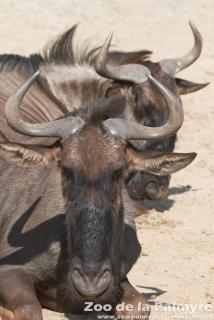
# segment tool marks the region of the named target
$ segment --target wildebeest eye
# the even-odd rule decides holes
[[[163,141],[159,141],[155,143],[153,143],[150,145],[150,149],[154,151],[163,152],[172,152],[174,148],[176,137],[175,135],[171,137],[166,139]]]
[[[120,179],[120,178],[122,175],[122,169],[118,169],[112,172],[112,180],[116,181],[116,180]]]
[[[63,175],[68,179],[72,181],[74,180],[74,171],[71,169],[73,168],[67,167],[64,166],[63,169]]]

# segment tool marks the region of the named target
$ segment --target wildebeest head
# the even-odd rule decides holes
[[[92,299],[99,301],[114,300],[117,295],[120,281],[127,273],[140,254],[140,248],[134,226],[134,217],[130,211],[124,180],[127,175],[136,171],[144,171],[160,175],[170,174],[188,165],[195,157],[195,153],[185,154],[171,154],[146,156],[138,154],[128,147],[128,141],[134,139],[143,141],[165,139],[174,134],[181,126],[183,122],[183,113],[179,98],[152,76],[147,68],[133,64],[109,69],[105,62],[110,42],[109,37],[97,56],[94,67],[83,65],[65,65],[46,63],[40,66],[40,74],[36,73],[32,76],[9,98],[5,108],[5,115],[9,125],[15,131],[27,136],[56,138],[55,144],[48,147],[40,146],[26,146],[15,144],[0,144],[0,158],[18,165],[57,165],[62,178],[62,186],[65,202],[66,222],[68,246],[67,292],[76,300]],[[168,118],[165,124],[155,128],[143,125],[128,119],[124,120],[124,115],[133,98],[132,91],[133,87],[149,81],[153,84],[165,99],[168,110]],[[49,94],[61,108],[66,106],[71,112],[53,121],[38,123],[31,123],[24,120],[20,112],[25,101],[29,97],[27,93],[33,83],[47,90]],[[118,94],[111,94],[116,85],[100,76],[106,68],[120,79],[120,88]],[[36,96],[30,103],[37,101],[42,98]],[[46,109],[50,108],[47,101]],[[129,249],[130,245],[135,252]]]
[[[178,96],[184,94],[194,92],[203,88],[208,84],[195,83],[175,77],[177,73],[191,65],[200,55],[202,48],[202,38],[199,32],[194,25],[190,23],[191,28],[193,32],[195,42],[192,50],[182,57],[171,59],[166,59],[159,62],[155,63],[145,58],[145,54],[149,55],[151,52],[147,51],[131,52],[121,52],[117,51],[109,53],[108,59],[108,63],[113,66],[120,64],[129,64],[144,65],[151,71],[152,75]],[[126,117],[132,119],[137,122],[149,126],[156,127],[162,125],[166,120],[168,116],[168,111],[164,100],[160,93],[151,83],[147,83],[139,84],[132,87],[132,91],[135,98],[134,102]],[[168,188],[170,180],[170,176],[159,177],[146,173],[137,173],[128,178],[127,184],[130,194],[134,198],[156,200],[165,198],[168,193]],[[176,135],[173,135],[165,140],[130,141],[133,147],[140,151],[151,151],[163,153],[172,152],[175,146]]]

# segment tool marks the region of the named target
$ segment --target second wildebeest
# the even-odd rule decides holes
[[[132,64],[143,65],[149,68],[153,75],[168,88],[178,96],[194,92],[205,87],[209,83],[196,83],[176,77],[177,73],[188,67],[198,59],[201,53],[202,47],[202,37],[200,33],[193,23],[189,23],[194,36],[194,46],[188,53],[181,57],[170,59],[165,59],[156,63],[150,60],[151,51],[125,52],[115,51],[108,54],[108,62],[111,66]],[[150,83],[137,85],[132,88],[135,101],[132,105],[131,109],[127,110],[126,117],[140,123],[154,127],[161,125],[167,120],[168,113],[165,102],[158,91]],[[130,195],[134,198],[143,200],[147,199],[154,200],[164,199],[168,194],[170,179],[169,175],[158,177],[152,174],[145,172],[140,173],[135,173],[127,179],[127,184]],[[131,141],[130,144],[140,152],[151,151],[155,154],[173,152],[176,140],[176,134],[170,137],[161,141]],[[114,86],[114,90],[119,89],[117,81]]]

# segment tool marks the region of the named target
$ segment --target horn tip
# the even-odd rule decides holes
[[[75,31],[79,26],[79,22],[78,22],[76,23],[75,23],[73,27]]]
[[[111,43],[113,36],[113,31],[110,31],[106,39],[105,44],[109,47]]]
[[[202,43],[202,38],[201,34],[195,25],[192,21],[189,21],[189,24],[192,31],[195,37],[199,38]]]
[[[108,37],[111,37],[112,39],[113,35],[113,31],[112,29],[109,33]]]
[[[191,28],[196,28],[194,23],[190,20],[189,19],[189,24]]]
[[[189,25],[193,32],[199,33],[199,31],[194,23],[190,20],[189,23]]]
[[[113,31],[111,31],[108,35],[104,43],[101,47],[100,49],[100,53],[103,52],[105,52],[105,54],[108,50],[111,44],[111,42],[113,35]]]

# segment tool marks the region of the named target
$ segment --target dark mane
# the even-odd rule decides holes
[[[77,25],[75,25],[64,33],[58,37],[56,41],[50,45],[47,46],[43,51],[43,56],[46,63],[49,63],[61,65],[87,64],[91,65],[94,55],[98,48],[93,48],[95,49],[90,50],[87,45],[82,46],[81,50],[77,50],[74,45],[74,38],[77,27]]]
[[[46,47],[43,52],[44,62],[62,65],[87,64],[93,66],[96,55],[100,47],[96,47],[91,49],[87,45],[81,46],[81,49],[76,49],[74,45],[74,38],[77,27],[77,25],[75,25],[60,36],[58,38],[54,43]],[[148,50],[140,50],[142,51],[131,52],[127,52],[113,51],[109,53],[109,63],[118,65],[122,64],[131,63],[141,63],[149,58],[152,52]]]
[[[8,54],[2,54],[4,55],[0,55],[0,72],[7,71],[5,72],[10,72],[14,70],[15,70],[28,76],[35,72],[39,67],[39,66],[43,61],[43,57],[39,54],[33,54],[28,57],[20,56],[22,55]]]
[[[58,65],[76,65],[87,64],[93,66],[96,55],[100,47],[96,47],[91,49],[90,50],[89,45],[82,45],[80,49],[75,48],[74,43],[74,38],[77,27],[76,24],[67,31],[58,37],[52,44],[45,47],[42,54],[33,54],[28,57],[12,54],[6,54],[0,55],[0,72],[5,71],[9,72],[15,70],[24,74],[28,76],[35,72],[39,68],[40,64],[44,63],[48,63]],[[109,52],[108,60],[110,64],[117,65],[125,64],[130,63],[141,63],[149,58],[152,52],[147,50],[142,50],[140,51],[129,52],[113,51]]]

